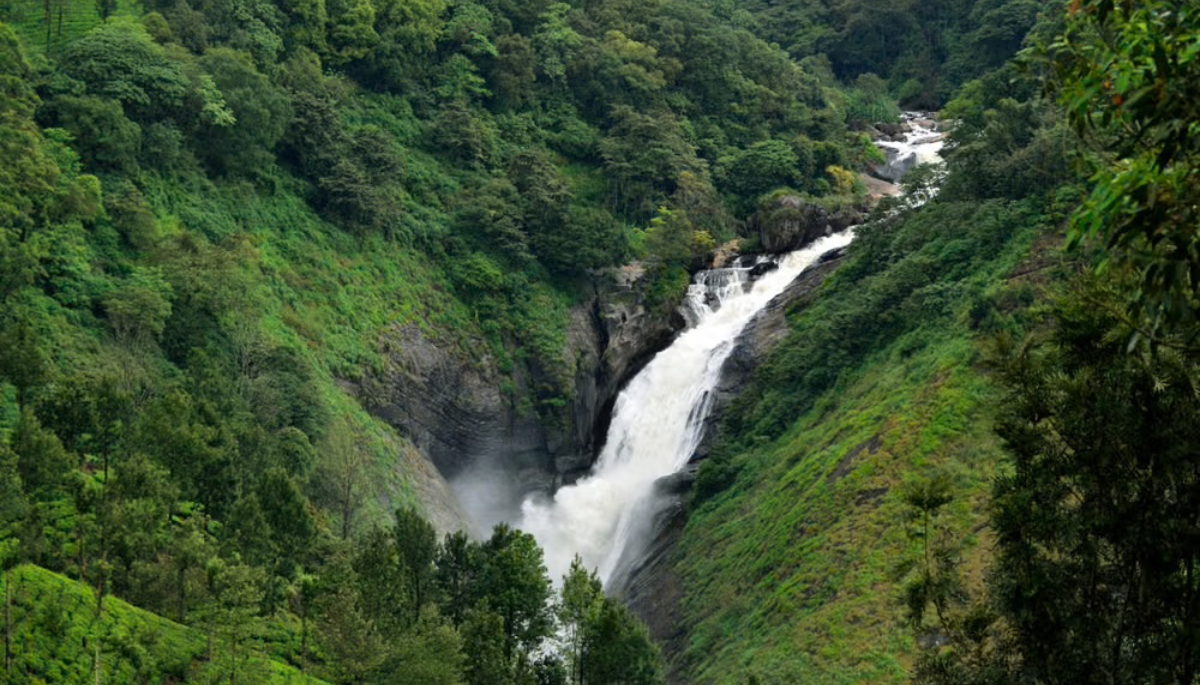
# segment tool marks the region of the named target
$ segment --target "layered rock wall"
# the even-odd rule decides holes
[[[586,472],[601,448],[615,398],[620,389],[655,353],[667,346],[685,322],[679,314],[666,316],[647,310],[642,298],[643,274],[637,267],[626,267],[597,275],[593,296],[571,311],[565,356],[574,363],[573,393],[564,420],[550,425],[501,392],[503,378],[491,363],[446,342],[433,339],[417,324],[407,324],[388,331],[381,343],[387,361],[383,369],[354,386],[365,407],[410,439],[448,481],[473,472],[500,479],[494,493],[506,501],[491,503],[498,512],[514,508],[530,491],[548,492]],[[517,380],[534,371],[520,367],[514,374]]]

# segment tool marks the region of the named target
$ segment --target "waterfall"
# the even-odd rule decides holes
[[[755,314],[825,252],[848,244],[852,238],[851,230],[821,239],[780,259],[777,268],[751,281],[749,268],[716,269],[699,273],[688,291],[685,305],[691,326],[635,376],[618,396],[605,445],[590,474],[573,485],[561,488],[551,497],[536,494],[523,502],[518,527],[533,534],[544,549],[547,568],[556,583],[562,578],[577,553],[588,568],[598,569],[602,582],[610,580],[626,548],[645,544],[638,532],[652,508],[647,506],[655,481],[683,469],[699,443],[721,367],[732,350],[739,335]]]

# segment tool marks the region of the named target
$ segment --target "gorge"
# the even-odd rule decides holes
[[[551,498],[535,496],[525,500],[515,524],[535,535],[546,551],[546,561],[552,577],[561,577],[577,553],[588,568],[598,568],[601,580],[607,582],[618,572],[622,556],[635,555],[645,542],[657,503],[652,498],[654,482],[685,468],[702,438],[721,370],[744,327],[773,298],[825,252],[847,246],[853,234],[846,232],[819,239],[801,250],[771,261],[699,272],[684,304],[690,325],[631,380],[617,398],[604,447],[589,474],[573,484],[558,489]],[[775,267],[752,281],[751,274],[765,263]]]
[[[901,0],[349,0],[12,0],[0,3],[0,564],[6,684],[86,685],[93,682],[359,685],[772,685],[1077,683],[1080,676],[1196,685],[1200,608],[1197,463],[1196,191],[1200,12],[1182,0]],[[944,168],[920,167],[944,144]]]

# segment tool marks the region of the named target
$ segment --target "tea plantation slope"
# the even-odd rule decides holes
[[[108,596],[100,609],[93,589],[35,565],[20,565],[0,579],[0,591],[11,592],[11,615],[13,662],[4,682],[77,684],[112,683],[212,682],[228,678],[233,667],[242,681],[280,685],[324,685],[324,681],[305,675],[294,666],[274,659],[264,653],[261,644],[238,644],[236,655],[222,628],[211,642],[209,636],[200,630],[181,625]]]

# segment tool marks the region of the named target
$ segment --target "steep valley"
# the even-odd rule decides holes
[[[640,685],[1197,683],[1200,644],[1199,506],[1200,378],[1197,334],[1200,9],[1179,0],[927,0],[882,6],[869,0],[520,0],[13,0],[0,4],[0,551],[5,683],[325,683],[351,685]]]

